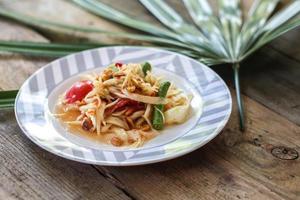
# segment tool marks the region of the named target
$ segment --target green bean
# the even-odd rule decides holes
[[[171,84],[169,84],[171,83],[167,81],[162,83],[161,82],[158,92],[158,96],[162,98],[165,98],[167,94],[169,88]]]
[[[148,62],[146,62],[142,64],[142,70],[144,74],[144,76],[146,76],[148,71],[151,71],[152,69],[151,64]]]
[[[159,130],[163,129],[164,117],[163,115],[164,105],[160,104],[159,105],[155,105],[154,108],[152,121],[152,125],[154,129]],[[158,96],[162,98],[165,98],[167,94],[169,88],[171,84],[169,83],[171,82],[165,82],[161,83],[161,84],[159,88],[158,95]]]

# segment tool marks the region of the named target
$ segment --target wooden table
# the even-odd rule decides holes
[[[83,164],[67,160],[51,154],[38,147],[25,137],[18,126],[14,116],[13,110],[0,111],[0,199],[124,199],[275,199],[300,199],[300,160],[297,156],[300,151],[300,31],[299,28],[281,37],[262,49],[242,64],[241,75],[243,95],[246,111],[247,130],[243,133],[239,132],[236,105],[234,101],[234,109],[229,123],[218,137],[202,148],[180,158],[160,163],[145,166],[131,167],[105,167]],[[99,26],[113,30],[120,30],[120,28],[81,10],[67,1],[57,0],[35,0],[19,1],[1,0],[1,5],[19,10],[23,12],[52,19],[57,19],[84,25]],[[0,55],[0,89],[17,89],[29,75],[50,60],[33,58],[16,55]],[[0,39],[12,39],[36,41],[63,40],[67,38],[60,35],[49,37],[49,34],[41,34],[29,28],[8,20],[0,19]],[[128,12],[139,18],[156,23],[150,16],[148,12],[135,1],[106,1],[105,2]],[[212,68],[219,73],[232,89],[232,72],[230,66],[219,66]],[[172,1],[175,7],[179,8],[178,1]],[[296,156],[285,156],[290,153]],[[97,38],[91,35],[87,37]]]

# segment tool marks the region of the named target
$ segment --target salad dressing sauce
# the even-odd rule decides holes
[[[98,134],[87,131],[83,129],[82,129],[81,125],[74,125],[70,126],[66,124],[68,123],[66,122],[75,121],[78,116],[80,115],[80,111],[76,110],[71,110],[67,112],[64,111],[64,106],[61,104],[60,104],[56,106],[55,113],[58,114],[59,117],[58,118],[62,125],[70,132],[77,135],[82,136],[91,140],[102,143],[110,144],[110,141],[113,136],[113,134],[109,133],[102,134],[98,135]]]
[[[55,109],[55,113],[59,116],[58,119],[61,123],[67,130],[73,134],[75,134],[86,138],[90,140],[95,141],[100,143],[111,144],[110,140],[114,137],[114,133],[109,133],[101,134],[99,135],[94,132],[90,132],[85,130],[80,126],[82,125],[75,125],[69,126],[66,122],[75,121],[78,116],[80,115],[80,111],[76,110],[71,110],[67,112],[64,111],[64,105],[60,104],[57,104]],[[149,131],[143,133],[145,140],[145,142],[153,138],[159,134],[157,131]],[[131,145],[127,142],[126,142],[121,146],[128,146]]]

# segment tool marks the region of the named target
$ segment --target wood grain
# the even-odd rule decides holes
[[[238,130],[236,107],[229,122],[221,135],[204,147],[184,157],[153,165],[134,167],[98,167],[80,164],[57,157],[41,149],[29,141],[21,132],[16,123],[12,111],[0,112],[0,199],[179,199],[298,199],[300,195],[300,164],[299,158],[292,160],[282,160],[273,156],[271,150],[277,147],[286,147],[300,153],[300,111],[299,100],[300,89],[299,78],[300,72],[299,63],[299,39],[300,28],[281,37],[265,47],[242,64],[241,75],[245,104],[248,130],[242,134]],[[124,27],[120,28],[79,9],[68,1],[60,0],[47,1],[43,0],[14,1],[6,0],[1,0],[1,5],[11,9],[15,9],[38,17],[45,16],[49,19],[68,22],[83,26],[95,26],[110,30],[129,30]],[[47,61],[15,55],[0,55],[0,89],[9,89],[18,88],[27,77]],[[0,19],[0,38],[37,41],[70,41],[69,37],[57,35],[48,39],[26,27]],[[113,0],[102,0],[105,2],[139,19],[158,24],[157,20],[151,17],[146,9],[134,0],[123,1]],[[214,68],[226,81],[230,86],[232,77],[230,66],[218,66]],[[110,38],[100,37],[96,35],[82,35],[76,33],[70,33],[80,37],[112,42],[116,41]],[[186,18],[190,20],[179,1],[169,0],[178,12],[183,12]],[[249,7],[248,1],[244,1],[245,10]],[[64,13],[57,16],[57,12]]]
[[[22,132],[19,128],[15,120],[13,111],[1,111],[0,116],[0,196],[9,197],[12,199],[86,199],[131,199],[120,190],[110,183],[90,165],[82,164],[67,160],[54,155],[45,151],[31,142]]]
[[[0,199],[130,199],[130,197],[105,179],[93,166],[72,162],[53,155],[41,149],[28,140],[19,128],[15,120],[13,110],[0,112]],[[9,55],[0,55],[0,89],[14,89],[19,87],[25,79],[46,62],[45,60],[34,59],[17,55]],[[3,27],[0,32],[0,38],[7,40],[13,39],[16,40],[49,41],[37,33],[23,26],[11,22],[0,20],[0,27]]]
[[[96,167],[104,173],[109,173],[118,178],[120,183],[123,183],[134,195],[144,199],[151,199],[155,198],[162,199],[240,199],[297,199],[300,193],[300,162],[299,158],[295,160],[281,160],[273,156],[270,152],[271,149],[278,146],[290,147],[299,152],[300,128],[277,114],[252,100],[244,96],[248,116],[247,122],[248,130],[243,134],[238,131],[236,107],[234,109],[230,121],[220,136],[204,147],[184,157],[161,163],[149,166],[120,168],[110,168]]]
[[[289,48],[291,43],[298,47],[298,37],[300,28],[287,34],[275,41],[268,46],[273,48],[264,49],[253,56],[246,62],[242,64],[241,76],[243,88],[243,92],[258,101],[282,114],[299,125],[300,121],[298,115],[300,114],[299,97],[299,89],[297,68],[299,65],[297,59],[299,57],[298,48]],[[6,6],[26,13],[32,9],[33,5],[37,7],[35,12],[29,14],[41,17],[45,16],[45,11],[49,19],[53,20],[64,21],[84,26],[92,24],[92,26],[103,27],[110,30],[117,30],[115,25],[111,27],[111,24],[100,18],[93,16],[88,13],[81,10],[67,2],[58,0],[45,2],[41,1],[37,2],[33,0],[29,0],[25,4],[20,2],[8,3],[12,1],[4,1]],[[159,23],[151,17],[145,8],[144,8],[136,1],[130,0],[125,2],[103,0],[104,2],[137,18],[151,22],[157,24]],[[182,9],[182,5],[176,1],[168,1],[179,11],[187,16],[185,9]],[[231,69],[229,67],[223,77],[228,83],[232,78]],[[56,7],[67,10],[68,15],[56,15],[57,11]],[[3,85],[2,88],[7,88],[14,81],[2,81]],[[245,10],[249,10],[249,1],[243,3]],[[274,90],[282,94],[277,96]],[[290,56],[292,56],[292,59],[285,55],[284,52]],[[127,12],[131,10],[136,10],[136,12]],[[54,40],[59,40],[55,36]],[[16,70],[12,66],[11,70]],[[276,101],[272,100],[276,97]],[[106,41],[105,38],[101,41]],[[277,45],[281,48],[276,48]],[[254,73],[258,76],[253,76]]]
[[[59,0],[53,0],[49,1],[45,0],[35,0],[19,1],[1,0],[1,6],[7,9],[13,10],[29,16],[31,16],[50,21],[85,27],[96,27],[105,31],[124,32],[133,32],[129,29],[124,27],[119,26],[104,19],[95,16],[87,12],[69,1]],[[41,30],[42,33],[52,40],[57,41],[71,42],[72,41],[86,41],[90,40],[98,42],[113,43],[117,43],[123,41],[123,39],[117,39],[103,34],[87,33],[83,33],[75,31],[71,31],[67,34],[62,34],[61,29],[57,28],[52,28],[48,27],[45,29]],[[68,37],[71,35],[72,37]]]
[[[300,62],[284,55],[268,46],[260,50],[244,62],[241,65],[240,75],[242,92],[246,95],[257,101],[285,117],[296,124],[300,125],[300,101],[299,103],[300,95],[300,84],[299,80],[300,72]],[[213,67],[229,85],[233,86],[233,74],[230,66],[224,65]],[[300,29],[298,31],[300,34]]]
[[[299,49],[300,43],[299,37],[300,35],[300,27],[299,27],[295,29],[282,35],[282,36],[272,42],[269,46],[271,47],[282,54],[291,59],[293,59],[299,63],[300,63],[300,47]],[[299,15],[299,19],[300,21],[300,17]]]
[[[300,62],[285,56],[279,52],[269,48],[264,48],[244,63],[241,72],[241,76],[243,87],[245,94],[258,101],[284,116],[299,125],[300,125],[300,101],[299,103],[300,95],[300,84],[299,80],[300,74]],[[294,43],[290,40],[290,44]],[[300,28],[298,32],[300,34]]]
[[[46,63],[46,60],[36,59],[14,54],[1,54],[0,57],[0,90],[18,89],[27,77],[28,77],[41,66]],[[6,20],[0,19],[0,25],[1,29],[0,34],[0,38],[3,40],[23,40],[47,42],[48,40],[34,31],[31,30],[23,26],[21,26],[16,23]]]
[[[247,131],[240,135],[237,130],[238,126],[234,123],[237,118],[235,110],[233,113],[232,119],[221,135],[211,145],[216,153],[225,157],[225,159],[241,170],[249,175],[277,194],[286,199],[298,199],[300,192],[300,161],[299,157],[294,160],[282,160],[275,157],[271,154],[271,150],[280,146],[292,149],[300,153],[300,127],[291,122],[283,117],[252,100],[244,97],[248,115],[247,122]]]

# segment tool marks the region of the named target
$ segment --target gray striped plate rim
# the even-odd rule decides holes
[[[15,108],[16,119],[24,134],[36,144],[46,150],[59,156],[79,162],[99,165],[120,166],[139,165],[153,163],[171,159],[188,153],[201,147],[218,135],[226,124],[231,113],[232,105],[231,95],[228,88],[222,79],[210,68],[199,62],[183,55],[168,51],[155,48],[120,46],[107,47],[89,50],[67,56],[54,61],[41,68],[26,80],[20,89],[16,99]],[[112,62],[138,63],[148,61],[153,65],[154,73],[165,75],[166,78],[172,81],[186,92],[193,94],[194,98],[192,104],[193,111],[188,121],[184,124],[168,128],[152,141],[147,142],[143,147],[134,149],[121,148],[117,148],[92,141],[74,134],[68,133],[57,121],[51,114],[58,95],[62,92],[77,79],[79,75],[93,71],[99,71]]]

